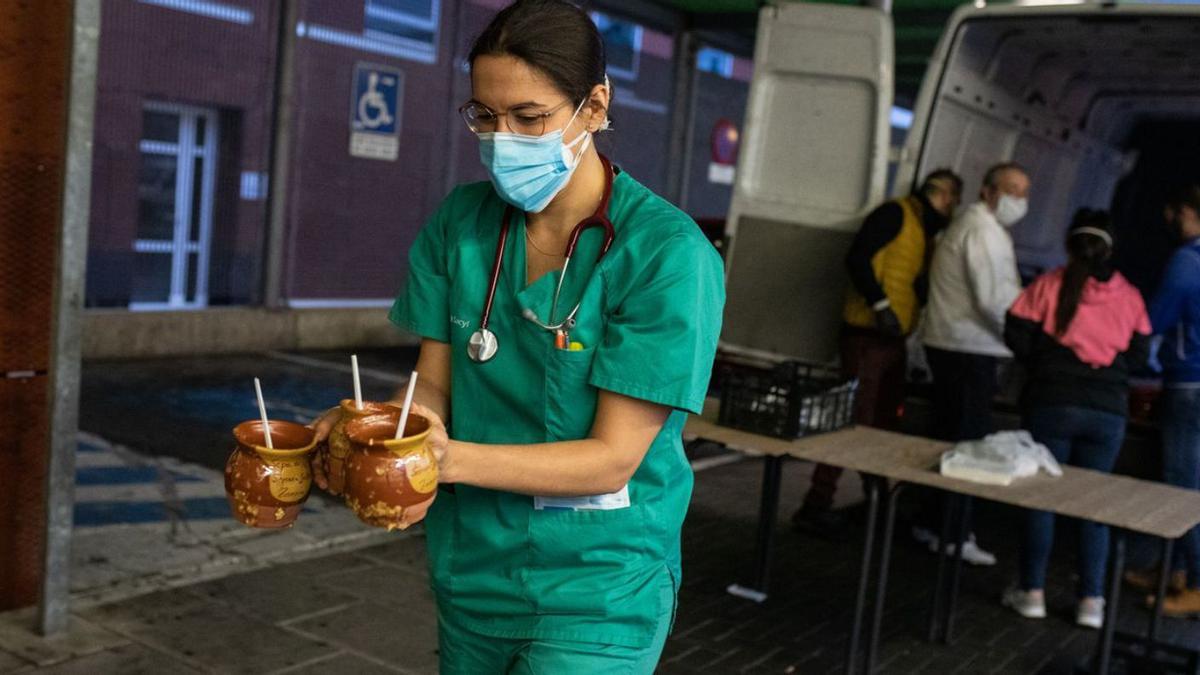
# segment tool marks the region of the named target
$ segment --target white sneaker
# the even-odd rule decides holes
[[[1101,597],[1090,597],[1081,599],[1077,607],[1076,622],[1079,626],[1096,629],[1102,628],[1104,622],[1105,606],[1105,600]]]
[[[970,533],[963,547],[963,560],[975,566],[992,566],[996,564],[997,560],[994,554],[985,550],[978,546],[974,533]],[[940,553],[940,538],[928,530],[921,528],[913,528],[913,535],[919,542],[926,543],[930,552]],[[950,544],[947,548],[948,555],[952,556],[956,555],[957,544]]]
[[[1044,599],[1044,594],[1042,590],[1034,590],[1026,591],[1016,588],[1007,589],[1002,598],[1002,605],[1012,609],[1025,618],[1034,619],[1043,619],[1047,616]]]

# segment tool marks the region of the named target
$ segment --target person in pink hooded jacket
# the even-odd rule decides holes
[[[1151,326],[1143,299],[1136,288],[1111,266],[1113,239],[1111,221],[1106,212],[1084,209],[1077,213],[1067,233],[1068,265],[1040,276],[1022,292],[1006,316],[1005,342],[1029,373],[1021,404],[1024,427],[1062,463],[1105,472],[1111,472],[1124,439],[1128,410],[1129,373],[1143,367],[1149,352]],[[1029,619],[1045,617],[1044,581],[1054,536],[1054,515],[1032,510],[1027,515],[1020,562],[1020,587],[1005,592],[1004,603]],[[1078,625],[1095,628],[1102,626],[1104,611],[1103,584],[1108,553],[1108,528],[1094,523],[1081,523],[1079,547],[1079,602],[1076,618]]]

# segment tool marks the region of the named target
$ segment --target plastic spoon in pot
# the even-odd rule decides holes
[[[260,382],[259,378],[255,377],[254,381],[258,405],[263,426],[265,442],[268,449],[273,449],[273,444],[266,410]]]
[[[414,391],[418,376],[417,371],[413,371],[410,377],[401,413],[395,435],[396,440],[403,438],[411,407]]]
[[[363,407],[359,372],[357,356],[353,354],[351,358],[352,364],[353,384],[355,405],[357,410],[362,410]]]

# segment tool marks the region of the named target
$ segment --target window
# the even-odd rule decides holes
[[[697,51],[696,69],[700,71],[712,73],[727,78],[732,78],[734,67],[734,56],[727,52],[709,47],[703,47]]]
[[[365,31],[369,36],[379,39],[394,41],[423,49],[434,50],[436,46],[440,9],[440,0],[365,0]]]
[[[142,116],[141,163],[138,176],[138,210],[130,309],[194,308],[206,306],[217,145],[217,111],[172,104],[146,103]]]
[[[608,66],[608,74],[614,78],[628,80],[637,80],[638,72],[643,31],[643,27],[633,22],[612,17],[599,12],[592,12],[591,16],[604,40]]]

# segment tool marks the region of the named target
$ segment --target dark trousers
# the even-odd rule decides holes
[[[932,434],[937,439],[954,442],[982,439],[992,432],[992,402],[997,389],[996,371],[998,362],[996,357],[944,350],[926,346],[925,350],[932,377]],[[916,490],[918,506],[914,519],[915,524],[935,532],[940,531],[941,515],[949,505],[944,494],[933,490]]]
[[[907,360],[904,338],[883,335],[877,331],[844,325],[840,339],[840,347],[843,375],[848,378],[857,377],[859,381],[855,402],[854,419],[856,423],[891,430],[898,429],[904,400]],[[804,500],[804,508],[824,510],[831,508],[843,469],[818,463],[812,477],[812,485]]]
[[[926,346],[927,359],[932,373],[934,436],[939,439],[954,442],[980,439],[992,432],[992,402],[997,390],[996,372],[998,361],[997,357],[949,351]]]

